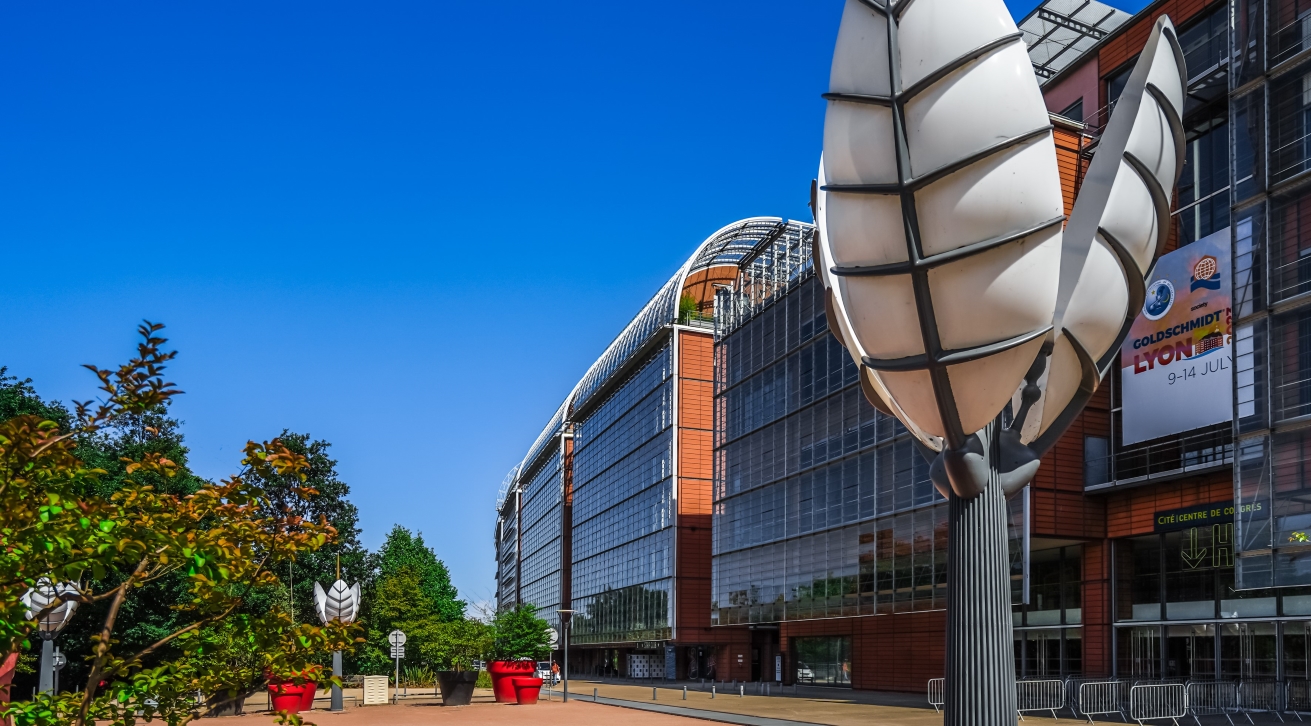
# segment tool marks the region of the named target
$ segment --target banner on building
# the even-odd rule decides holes
[[[1132,326],[1121,351],[1122,444],[1128,445],[1232,420],[1230,231],[1226,228],[1161,257],[1148,280],[1144,306]]]

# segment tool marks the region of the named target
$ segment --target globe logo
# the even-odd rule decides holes
[[[1153,282],[1146,288],[1146,299],[1143,309],[1143,315],[1150,320],[1156,321],[1169,312],[1175,297],[1175,289],[1169,280],[1162,279]]]

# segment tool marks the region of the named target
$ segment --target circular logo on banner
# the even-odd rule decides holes
[[[1175,289],[1169,280],[1161,279],[1152,283],[1147,287],[1143,312],[1144,316],[1150,320],[1157,320],[1164,316],[1170,309],[1175,297]]]
[[[1218,263],[1214,256],[1207,255],[1201,258],[1194,267],[1193,274],[1194,279],[1198,281],[1203,281],[1210,280],[1218,271]]]

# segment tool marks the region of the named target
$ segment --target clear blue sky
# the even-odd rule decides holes
[[[703,238],[726,223],[755,214],[808,219],[808,186],[817,162],[829,60],[843,3],[764,0],[534,3],[510,2],[10,3],[0,10],[0,221],[5,251],[0,365],[34,381],[42,395],[66,401],[95,393],[82,363],[117,364],[131,353],[138,320],[163,321],[180,355],[170,375],[187,393],[176,403],[197,471],[213,479],[235,471],[244,440],[271,437],[285,426],[329,440],[361,513],[364,543],[375,548],[394,522],[422,531],[471,600],[489,598],[493,584],[492,523],[496,489],[589,363]]]

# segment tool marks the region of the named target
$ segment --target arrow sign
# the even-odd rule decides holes
[[[403,646],[406,642],[406,634],[399,630],[393,630],[388,636],[389,643],[394,646]]]
[[[551,649],[555,648],[559,639],[559,633],[553,628],[548,628],[547,632],[548,640],[548,644]]]
[[[1197,534],[1198,528],[1193,528],[1188,531],[1188,544],[1187,548],[1181,550],[1181,555],[1187,569],[1198,569],[1208,556],[1210,548],[1204,546],[1199,548],[1197,544]]]
[[[393,646],[391,649],[391,657],[394,659],[401,659],[405,658],[405,650],[404,646]]]

